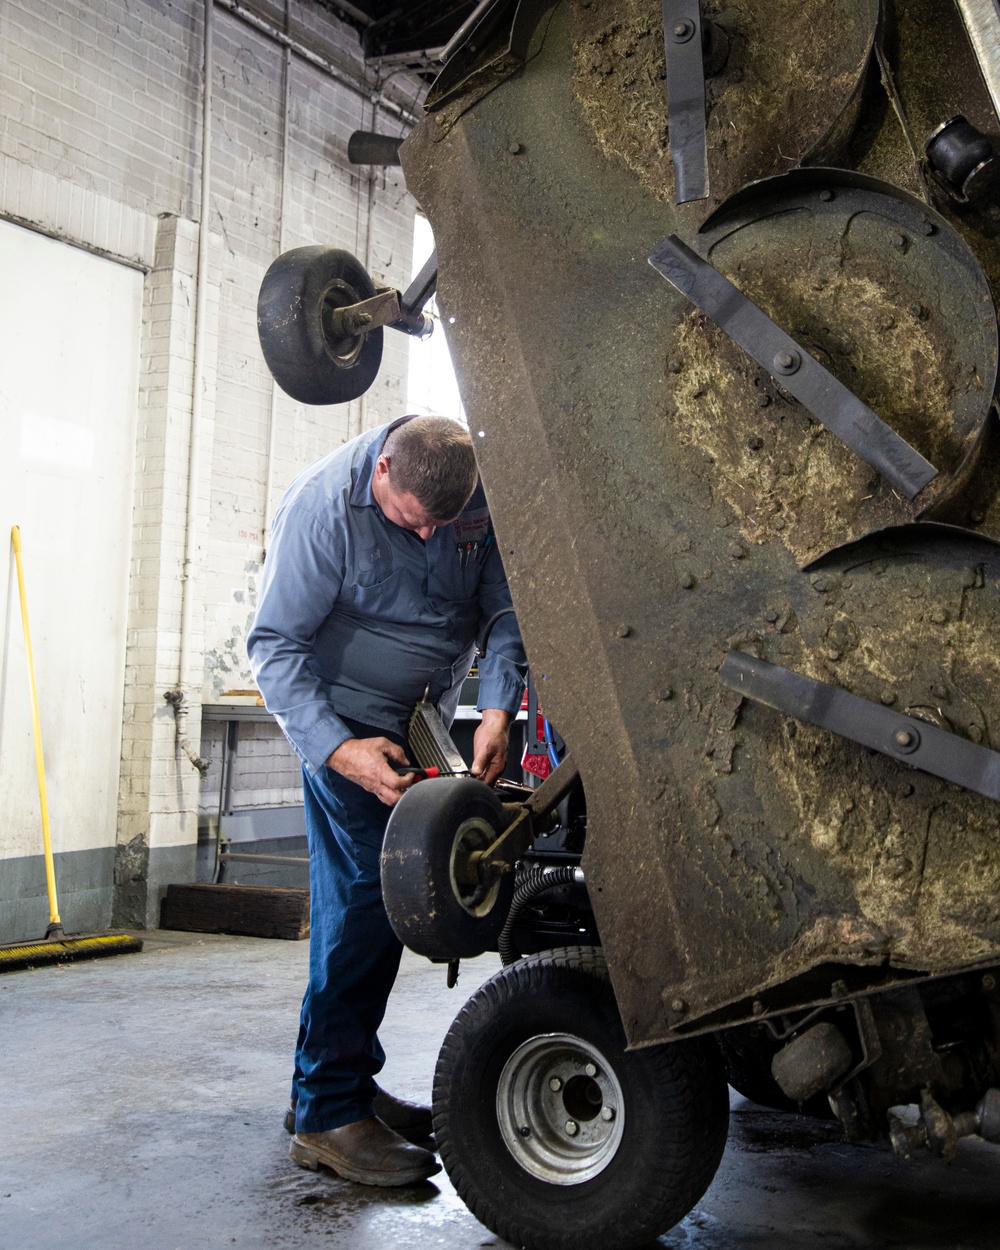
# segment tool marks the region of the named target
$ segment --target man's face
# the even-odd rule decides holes
[[[389,521],[416,534],[425,541],[431,538],[438,527],[451,523],[452,519],[431,518],[413,494],[396,490],[392,487],[389,476],[389,460],[382,454],[376,463],[372,484],[373,494],[382,512]]]

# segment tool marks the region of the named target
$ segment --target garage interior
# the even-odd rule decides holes
[[[420,123],[435,75],[489,6],[465,0],[100,0],[8,0],[0,9],[0,487],[4,526],[21,528],[62,924],[67,934],[127,932],[143,940],[142,954],[37,967],[1,975],[0,1249],[266,1247],[506,1246],[465,1207],[445,1174],[414,1187],[384,1191],[294,1167],[281,1124],[309,942],[161,928],[168,887],[198,882],[308,889],[300,763],[257,696],[246,650],[274,509],[301,469],[355,436],[409,412],[465,417],[441,328],[426,342],[388,332],[375,384],[347,404],[296,403],[274,382],[261,354],[255,313],[262,276],[279,253],[317,243],[354,253],[378,285],[405,291],[435,246],[429,224],[399,165],[355,163],[347,148],[356,131],[403,139]],[[830,1250],[984,1250],[997,1244],[996,1144],[966,1136],[948,1164],[922,1151],[903,1163],[885,1143],[846,1144],[837,1121],[763,1107],[731,1089],[729,1143],[714,1182],[695,1207],[655,1244],[711,1250],[822,1245]],[[32,732],[31,695],[13,552],[0,594],[4,622],[0,676],[0,945],[42,938],[50,915]],[[401,1096],[428,1102],[440,1042],[463,1002],[502,966],[495,952],[463,961],[457,987],[446,988],[446,968],[407,951],[387,1017],[385,1083]],[[534,703],[516,725],[514,780],[535,728]],[[461,702],[454,737],[466,753],[475,716],[473,692]],[[565,0],[561,10],[600,10],[588,0]],[[617,33],[600,55],[624,56]]]

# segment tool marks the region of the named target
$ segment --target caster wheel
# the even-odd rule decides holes
[[[507,823],[502,805],[493,790],[478,780],[462,777],[424,780],[409,790],[394,808],[386,830],[381,862],[382,889],[389,920],[398,937],[410,949],[431,959],[444,960],[473,957],[495,947],[509,909],[514,887],[513,871],[484,887],[467,868],[470,853],[487,848]]]
[[[264,358],[279,387],[294,399],[310,405],[345,403],[362,395],[374,382],[382,358],[383,332],[381,328],[357,335],[336,337],[330,316],[335,309],[357,303],[376,295],[374,284],[360,262],[346,251],[312,245],[286,251],[273,262],[264,277],[258,300],[258,332]]]

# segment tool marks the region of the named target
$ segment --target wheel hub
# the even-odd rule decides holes
[[[503,1142],[518,1164],[532,1175],[551,1184],[573,1185],[582,1183],[600,1174],[614,1157],[622,1141],[625,1116],[622,1088],[612,1068],[593,1045],[574,1035],[560,1033],[535,1036],[518,1047],[505,1064],[498,1083],[496,1107]]]
[[[455,897],[466,911],[475,916],[485,916],[494,907],[501,883],[496,879],[483,882],[475,866],[474,854],[488,848],[497,837],[496,831],[488,821],[480,817],[472,817],[462,822],[456,832],[452,847],[450,862],[450,875],[452,888]]]
[[[349,284],[339,277],[330,283],[321,298],[321,321],[323,326],[325,347],[332,360],[339,366],[347,368],[354,364],[359,356],[365,340],[364,333],[345,335],[340,332],[334,313],[341,308],[351,307],[359,302],[358,292]]]

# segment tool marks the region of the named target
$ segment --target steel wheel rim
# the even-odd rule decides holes
[[[616,1073],[599,1050],[583,1039],[565,1032],[533,1036],[514,1051],[500,1074],[496,1099],[498,1121],[503,1141],[515,1161],[526,1171],[547,1183],[567,1186],[584,1183],[603,1172],[615,1156],[623,1139],[625,1116],[623,1093]]]
[[[456,832],[450,856],[449,873],[453,895],[462,908],[471,915],[480,918],[488,915],[495,905],[500,888],[499,879],[483,884],[469,866],[470,857],[473,852],[486,850],[498,836],[492,825],[482,817],[472,817],[462,822]]]

